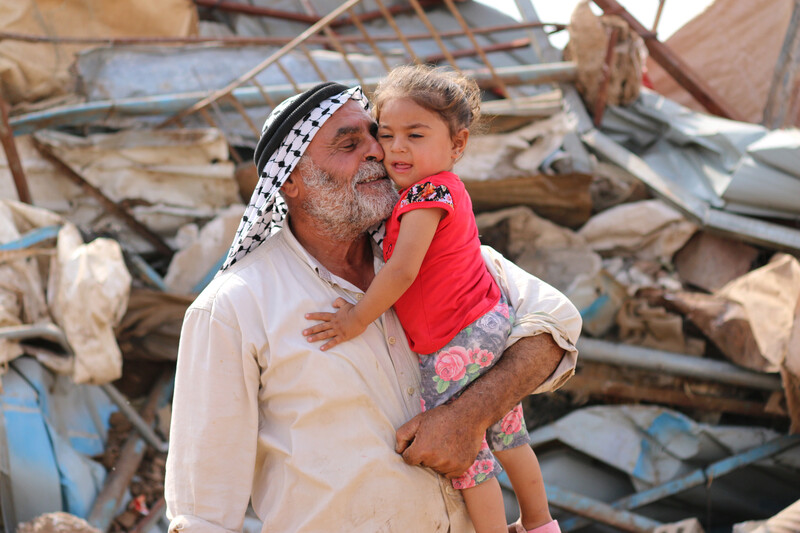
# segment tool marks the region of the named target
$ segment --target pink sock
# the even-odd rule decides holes
[[[518,520],[515,524],[517,533],[561,533],[557,520],[553,520],[545,524],[530,530],[525,530],[521,523],[521,520]]]

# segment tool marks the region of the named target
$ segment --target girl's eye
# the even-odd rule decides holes
[[[417,133],[413,133],[409,135],[409,137],[414,138],[421,138],[424,136],[421,134]]]
[[[392,138],[392,135],[388,134],[381,134],[377,136],[379,137],[377,138],[382,139],[388,139]]]

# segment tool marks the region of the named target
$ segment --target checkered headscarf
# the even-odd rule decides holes
[[[223,271],[241,259],[280,229],[287,212],[287,205],[277,193],[293,170],[315,135],[330,116],[349,100],[353,99],[367,109],[369,104],[360,87],[348,88],[340,84],[327,82],[283,101],[273,109],[264,124],[261,137],[255,151],[254,158],[259,176],[259,180],[244,214],[231,247],[221,269]]]

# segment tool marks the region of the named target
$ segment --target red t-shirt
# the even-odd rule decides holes
[[[386,224],[386,235],[383,245],[384,260],[388,262],[398,237],[401,216],[408,211],[421,208],[442,208],[447,212],[439,223],[430,246],[424,258],[418,275],[410,287],[393,306],[402,324],[412,350],[420,354],[430,354],[445,346],[456,334],[496,305],[500,297],[500,291],[487,269],[480,253],[480,243],[470,198],[458,176],[450,172],[443,172],[423,179],[400,192],[400,198]]]

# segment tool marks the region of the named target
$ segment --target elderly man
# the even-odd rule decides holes
[[[462,500],[445,477],[463,473],[477,455],[483,433],[527,393],[557,388],[573,372],[580,319],[573,306],[554,290],[487,250],[486,263],[520,317],[501,361],[453,403],[420,414],[418,363],[392,310],[386,313],[359,337],[325,352],[302,337],[303,314],[320,309],[340,296],[352,302],[359,300],[381,266],[377,225],[389,214],[397,196],[381,165],[383,152],[373,136],[375,128],[361,90],[327,82],[278,105],[267,120],[254,157],[261,177],[223,269],[186,312],[179,352],[165,492],[172,531],[240,531],[249,501],[268,532],[472,532]]]

